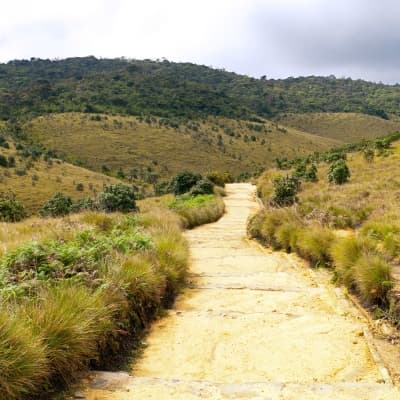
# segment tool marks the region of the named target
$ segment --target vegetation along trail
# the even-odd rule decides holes
[[[246,221],[257,208],[254,185],[246,184],[227,184],[226,213],[218,222],[187,232],[192,251],[191,283],[168,316],[155,323],[147,339],[147,348],[131,374],[98,372],[83,395],[90,400],[167,399],[181,400],[202,399],[278,399],[282,400],[343,399],[400,399],[399,393],[392,385],[385,369],[376,360],[367,341],[368,323],[355,307],[346,300],[341,290],[332,286],[324,273],[308,269],[299,261],[290,255],[262,250],[257,244],[246,239]]]

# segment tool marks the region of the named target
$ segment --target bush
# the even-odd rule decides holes
[[[6,167],[7,169],[8,165],[8,161],[7,158],[3,155],[0,154],[0,166],[2,167]]]
[[[27,214],[23,205],[17,201],[13,194],[3,195],[0,194],[0,221],[5,222],[17,222],[25,218]]]
[[[98,210],[99,207],[96,201],[90,198],[83,198],[85,199],[80,199],[73,203],[71,210],[73,212],[77,212],[86,211],[88,210],[93,211]]]
[[[202,179],[196,183],[196,185],[191,188],[190,193],[193,196],[208,194],[213,194],[214,187],[214,183],[206,179]]]
[[[330,165],[328,172],[328,181],[331,183],[340,184],[338,185],[343,184],[349,180],[350,176],[350,171],[345,161],[346,160],[339,160]]]
[[[318,177],[317,175],[318,171],[316,166],[313,163],[306,171],[304,178],[306,181],[311,182],[316,182],[318,181]]]
[[[224,187],[226,183],[231,183],[233,182],[233,178],[230,174],[226,172],[212,171],[207,174],[207,179],[212,182],[216,185],[222,187]]]
[[[82,183],[78,183],[76,186],[76,190],[81,192],[84,191],[84,185]]]
[[[136,211],[136,196],[134,188],[121,184],[117,184],[115,185],[105,185],[103,192],[100,193],[98,197],[99,208],[107,212],[117,212],[115,211],[125,212]]]
[[[58,192],[45,204],[39,212],[40,216],[45,217],[53,217],[64,216],[70,213],[72,209],[72,201],[70,197],[66,196],[62,193]]]
[[[296,196],[300,188],[300,182],[297,177],[291,176],[287,176],[285,177],[278,177],[273,180],[274,192],[271,201],[271,205],[277,207],[281,207],[293,205],[297,200]]]
[[[189,192],[192,187],[196,185],[196,183],[202,179],[201,175],[192,173],[188,171],[177,174],[172,180],[172,185],[173,191],[175,195],[180,195]]]

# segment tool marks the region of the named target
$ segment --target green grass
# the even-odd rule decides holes
[[[223,215],[225,208],[224,202],[220,196],[214,195],[199,195],[191,197],[188,193],[172,200],[168,205],[168,207],[176,212],[182,219],[184,227],[191,228],[207,223],[213,222],[219,219]]]
[[[31,219],[15,224],[1,224],[1,232],[9,233],[4,238],[2,255],[0,261],[0,398],[18,399],[34,395],[71,382],[90,364],[100,368],[106,367],[119,353],[126,338],[135,341],[164,307],[169,305],[185,282],[188,260],[188,246],[182,235],[180,217],[164,208],[135,215],[111,214],[88,212],[54,220]],[[53,232],[47,232],[48,226],[53,226]],[[24,233],[19,237],[14,236],[19,232]],[[35,232],[37,240],[31,240]]]

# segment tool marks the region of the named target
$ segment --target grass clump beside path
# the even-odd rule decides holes
[[[213,222],[219,219],[224,214],[225,206],[222,197],[211,194],[192,196],[188,193],[174,199],[168,204],[169,208],[175,211],[182,219],[184,227],[191,228],[207,223]]]
[[[88,212],[54,220],[30,219],[17,224],[1,224],[2,251],[0,261],[0,399],[19,399],[32,398],[36,395],[51,392],[51,388],[70,383],[87,366],[107,367],[106,360],[113,360],[123,349],[127,340],[134,340],[175,296],[185,280],[188,258],[187,244],[181,233],[181,220],[169,210],[155,210],[144,214],[129,215]]]

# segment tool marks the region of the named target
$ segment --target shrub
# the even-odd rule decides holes
[[[2,167],[6,167],[7,169],[8,165],[8,161],[7,158],[3,155],[0,154],[0,166]]]
[[[100,193],[98,197],[99,208],[107,212],[114,212],[118,211],[125,212],[136,211],[136,196],[134,188],[121,184],[117,184],[115,185],[105,185],[103,192]]]
[[[19,167],[21,168],[15,168],[15,174],[18,176],[23,176],[27,174],[27,169],[23,167]]]
[[[207,174],[207,179],[212,182],[216,185],[222,187],[224,187],[226,183],[230,183],[233,182],[233,178],[230,174],[226,172],[212,171]]]
[[[190,193],[192,196],[208,194],[213,194],[214,187],[214,183],[206,179],[202,179],[196,183],[196,185],[191,188]]]
[[[328,172],[328,181],[331,183],[340,184],[338,185],[343,184],[349,180],[350,176],[350,171],[345,161],[343,160],[339,160],[330,165]]]
[[[372,163],[374,159],[375,155],[375,153],[373,149],[371,148],[366,148],[365,150],[364,148],[363,154],[364,158],[367,163]]]
[[[39,212],[40,216],[45,217],[53,217],[62,216],[66,215],[70,213],[72,208],[72,201],[70,197],[65,195],[59,191],[43,206]]]
[[[1,195],[0,193],[0,221],[5,222],[17,222],[23,220],[27,215],[26,210],[22,204],[18,202],[13,194]]]
[[[201,180],[201,175],[192,173],[188,171],[177,174],[172,180],[172,185],[173,191],[175,195],[180,195],[189,192],[192,187],[196,185],[197,182]]]
[[[314,165],[316,164],[312,164],[306,171],[304,177],[305,180],[311,182],[316,182],[318,181],[318,177],[317,175],[318,171],[316,166]]]
[[[287,176],[285,177],[278,177],[273,180],[274,192],[271,201],[271,205],[278,207],[287,206],[294,204],[297,200],[296,196],[300,188],[300,182],[297,177],[291,176]]]
[[[11,155],[9,156],[8,157],[8,167],[12,168],[16,166],[15,157]]]
[[[76,186],[76,190],[81,192],[84,191],[84,185],[82,183],[78,183]]]

